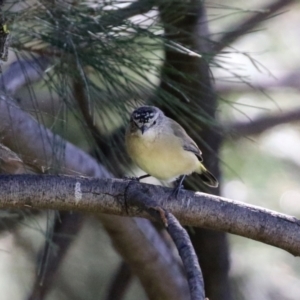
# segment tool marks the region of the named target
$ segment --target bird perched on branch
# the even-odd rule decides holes
[[[160,180],[171,181],[179,179],[179,183],[175,190],[176,196],[178,195],[185,176],[194,172],[200,175],[201,180],[207,185],[211,187],[218,187],[218,181],[205,167],[202,163],[202,153],[194,141],[190,138],[186,132],[178,123],[164,115],[164,114],[159,108],[152,106],[142,106],[133,111],[126,133],[125,140],[128,153],[135,164],[148,174],[138,178],[140,179],[152,176]]]

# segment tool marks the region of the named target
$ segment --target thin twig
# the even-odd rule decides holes
[[[178,221],[171,213],[167,213],[168,231],[174,242],[175,243],[186,270],[187,278],[189,284],[191,296],[191,300],[197,300],[195,299],[204,300],[205,298],[204,289],[204,285],[202,273],[199,265],[198,258],[196,254],[188,234],[187,234],[186,230],[182,227]]]
[[[129,265],[134,275],[138,277],[145,291],[149,300],[164,299],[185,300],[189,299],[189,293],[185,276],[179,268],[179,263],[173,259],[173,254],[165,244],[164,240],[157,232],[156,228],[149,225],[149,220],[138,218],[132,218],[115,216],[108,214],[101,214],[101,221],[105,229],[112,238],[114,247],[117,251]],[[147,248],[141,247],[141,242],[143,246],[147,245]],[[124,242],[127,245],[124,247]]]
[[[154,200],[159,198],[150,198],[147,193],[143,193],[139,190],[130,188],[126,188],[126,199],[128,196],[128,205],[135,207],[140,211],[146,211],[151,216],[166,227],[175,244],[183,263],[189,286],[191,300],[204,300],[205,298],[204,285],[202,273],[201,269],[199,265],[198,259],[190,239],[186,231],[172,214],[162,208],[156,200]]]

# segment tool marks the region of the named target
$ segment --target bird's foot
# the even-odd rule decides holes
[[[173,190],[170,196],[171,197],[175,197],[177,199],[179,194],[182,189],[184,189],[184,187],[181,183],[180,185],[177,185]]]
[[[176,180],[176,184],[177,183],[170,196],[173,197],[175,197],[177,199],[179,194],[182,189],[184,189],[183,182],[186,176],[187,175],[184,175],[180,177]]]

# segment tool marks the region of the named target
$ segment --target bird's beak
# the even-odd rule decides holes
[[[140,129],[142,133],[143,135],[146,130],[146,126],[144,125],[140,127]]]

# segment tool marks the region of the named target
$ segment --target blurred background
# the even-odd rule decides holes
[[[59,9],[47,10],[44,1],[37,2],[33,0],[17,2],[5,1],[2,7],[2,14],[8,25],[11,37],[8,61],[4,62],[1,88],[6,93],[13,96],[19,106],[52,131],[97,158],[110,170],[114,170],[117,177],[124,173],[138,173],[137,169],[125,162],[127,158],[121,155],[122,166],[117,168],[115,159],[107,160],[105,145],[118,155],[118,144],[122,137],[122,132],[107,145],[106,137],[127,122],[129,113],[135,107],[153,97],[155,88],[160,84],[160,72],[164,59],[164,44],[180,52],[196,56],[197,50],[168,42],[158,17],[158,8],[146,10],[145,15],[136,15],[130,18],[130,22],[109,26],[99,34],[93,25],[101,17],[101,26],[105,27],[107,13],[128,6],[132,2],[114,1],[110,3],[99,1],[56,2]],[[300,217],[300,108],[299,99],[300,77],[300,17],[300,3],[296,1],[252,1],[245,6],[245,1],[237,0],[203,2],[206,13],[206,25],[209,29],[208,40],[213,44],[211,53],[201,53],[210,64],[212,81],[217,95],[216,119],[214,125],[222,135],[222,142],[219,154],[221,171],[221,196]],[[300,260],[282,250],[245,238],[229,235],[229,246],[231,299],[244,300],[298,300],[300,293]],[[107,293],[121,262],[104,228],[95,218],[90,217],[85,220],[76,234],[67,236],[71,243],[45,299],[108,299]],[[0,300],[43,299],[45,298],[29,298],[41,261],[45,240],[51,239],[52,225],[57,216],[57,212],[21,213],[3,212],[0,241]],[[138,279],[133,276],[122,299],[148,299]],[[75,97],[82,94],[85,88],[89,106],[80,114],[80,101]],[[101,134],[102,152],[95,149],[94,125]],[[233,30],[237,30],[235,36],[223,44],[217,42]],[[15,83],[16,72],[22,72],[24,79],[20,85]],[[87,110],[92,113],[92,122],[88,122],[83,114]],[[254,16],[258,16],[246,30],[242,26]],[[76,78],[69,79],[72,68],[79,70]],[[68,42],[68,32],[73,32],[74,41]],[[34,77],[29,66],[38,74]],[[84,45],[76,51],[75,45]],[[75,13],[81,10],[80,19]],[[161,92],[161,99],[168,97]]]
[[[299,35],[298,31],[299,21],[298,15],[300,6],[296,4],[285,8],[283,13],[260,24],[255,32],[243,36],[232,45],[233,49],[227,49],[233,52],[222,57],[229,69],[244,78],[249,85],[240,83],[237,79],[234,84],[230,83],[218,82],[218,78],[226,78],[229,74],[219,69],[214,71],[218,93],[231,103],[219,101],[218,117],[226,124],[234,122],[240,125],[261,119],[261,124],[270,124],[257,129],[257,134],[248,136],[246,131],[235,137],[228,138],[221,149],[223,179],[222,194],[226,197],[264,207],[294,216],[299,217],[299,175],[299,119],[291,116],[299,110],[299,88],[300,84],[299,69]],[[248,239],[230,235],[231,247],[231,274],[234,284],[243,290],[243,296],[235,299],[298,299],[300,293],[299,286],[299,259],[280,250]],[[245,8],[240,1],[226,1],[226,4]],[[221,29],[216,22],[212,22],[210,27],[217,31]],[[259,7],[263,2],[255,1],[257,6],[252,1],[253,7]],[[228,18],[243,18],[236,14]],[[248,54],[257,62],[254,63],[249,60]],[[273,117],[273,124],[268,117]],[[283,116],[288,118],[283,121]]]

